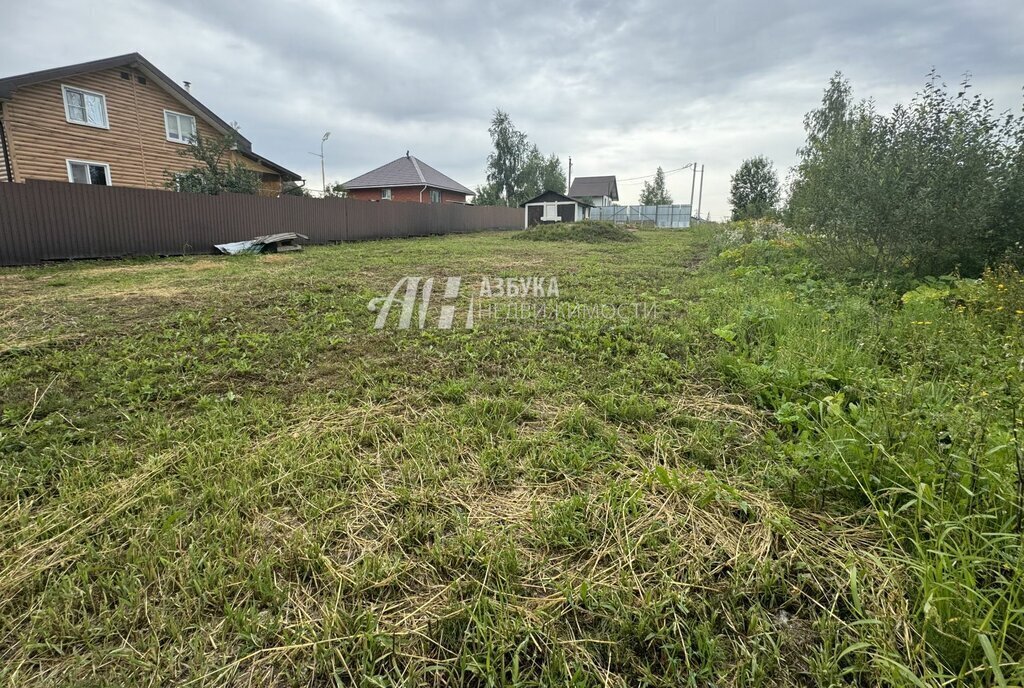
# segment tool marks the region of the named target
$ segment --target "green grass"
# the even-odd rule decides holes
[[[608,221],[595,221],[585,220],[580,222],[565,223],[561,222],[548,225],[539,225],[519,233],[514,238],[521,240],[555,242],[579,242],[588,243],[629,242],[636,241],[637,237],[635,233]]]
[[[526,242],[498,233],[345,244],[285,255],[80,263],[0,272],[0,679],[10,685],[503,685],[530,686],[822,685],[1019,684],[1024,681],[1019,487],[1022,335],[1017,275],[1003,271],[978,284],[942,282],[903,300],[880,285],[854,288],[821,276],[793,245],[759,243],[718,254],[714,228],[694,231],[640,231],[630,243]],[[559,296],[515,298],[549,305],[656,304],[655,310],[608,320],[585,308],[569,319],[478,319],[474,330],[396,329],[375,330],[369,303],[407,275],[434,276],[433,323],[446,276],[464,276],[463,308],[480,277],[557,277]]]

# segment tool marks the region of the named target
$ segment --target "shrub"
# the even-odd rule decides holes
[[[589,243],[616,242],[629,242],[638,240],[636,234],[607,221],[596,221],[586,220],[581,222],[567,223],[558,223],[531,228],[514,236],[515,239],[538,241],[569,241]]]
[[[234,193],[254,195],[260,192],[260,175],[233,157],[233,152],[237,146],[237,137],[233,134],[220,137],[206,137],[197,134],[184,149],[179,152],[180,156],[194,161],[193,167],[183,172],[165,171],[167,178],[166,187],[180,192],[216,195],[223,193]]]
[[[923,89],[908,106],[898,105],[889,115],[877,114],[871,101],[854,104],[849,83],[837,73],[825,93],[821,107],[805,116],[807,139],[792,187],[786,223],[812,237],[821,255],[834,265],[873,272],[903,272],[918,276],[944,274],[959,270],[963,275],[978,276],[987,265],[1007,259],[1019,260],[1024,236],[1024,121],[1009,114],[995,114],[992,102],[970,93],[970,83],[966,78],[954,96],[933,72]]]
[[[768,241],[786,239],[792,234],[784,224],[769,218],[760,218],[751,220],[746,220],[730,223],[723,228],[727,241],[732,244],[744,244],[756,241]]]
[[[755,240],[730,247],[704,266],[700,300],[687,314],[710,331],[701,345],[714,351],[711,374],[761,408],[773,421],[764,443],[765,455],[741,458],[792,504],[824,510],[871,513],[889,549],[885,555],[905,582],[904,595],[894,601],[906,611],[909,625],[900,653],[874,655],[878,662],[901,667],[893,685],[1020,685],[1024,670],[1024,504],[1024,275],[1008,263],[983,270],[980,279],[945,276],[908,280],[908,289],[879,281],[870,287],[834,279],[803,255],[804,240]]]
[[[780,197],[778,176],[771,161],[766,156],[758,156],[744,161],[731,179],[730,202],[732,209],[732,220],[761,218],[774,213]]]

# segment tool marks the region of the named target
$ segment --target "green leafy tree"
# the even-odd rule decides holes
[[[565,172],[557,155],[544,156],[535,144],[530,144],[526,134],[516,129],[507,113],[497,109],[489,129],[494,151],[488,156],[487,185],[477,188],[476,203],[482,205],[500,205],[517,206],[546,190],[562,193],[566,191]]]
[[[490,206],[504,205],[504,201],[501,197],[500,191],[496,185],[492,184],[487,184],[476,187],[473,201],[475,205]]]
[[[731,179],[730,202],[732,206],[732,219],[736,220],[761,218],[773,213],[780,199],[780,189],[778,176],[771,161],[762,155],[744,161]]]
[[[542,173],[545,160],[536,145],[532,145],[528,153],[522,170],[517,181],[517,189],[514,196],[511,200],[510,205],[518,205],[525,201],[538,195],[543,191],[542,185],[543,181]]]
[[[540,171],[540,184],[541,190],[548,190],[563,194],[567,193],[566,180],[566,174],[559,157],[552,154],[545,159]]]
[[[518,205],[515,201],[522,196],[524,171],[530,152],[526,134],[516,129],[508,114],[498,108],[493,116],[489,130],[494,151],[488,156],[487,182],[496,188],[505,205]]]
[[[970,81],[965,78],[954,95],[933,71],[921,92],[907,105],[897,105],[889,115],[877,113],[871,101],[853,102],[850,84],[837,72],[826,90],[820,107],[805,116],[807,139],[792,184],[786,222],[807,234],[823,256],[841,266],[874,272],[904,271],[921,276],[942,274],[954,271],[977,276],[987,264],[1006,259],[1021,261],[1024,238],[1024,120],[995,112],[991,101],[970,94]]]
[[[168,179],[165,185],[169,188],[182,192],[216,195],[223,193],[256,194],[260,192],[261,184],[259,173],[245,166],[233,156],[238,138],[231,134],[220,137],[206,137],[198,134],[179,154],[194,161],[194,166],[183,172],[164,172]]]
[[[566,190],[565,174],[560,159],[554,154],[547,157],[543,156],[535,144],[530,149],[520,180],[520,184],[512,205],[518,205],[546,191],[552,191],[564,194]]]
[[[672,198],[666,187],[665,174],[662,167],[659,166],[652,182],[646,181],[645,180],[639,198],[640,205],[672,205]]]
[[[327,186],[322,195],[323,198],[348,198],[348,191],[344,184],[339,182],[335,182],[327,185]]]

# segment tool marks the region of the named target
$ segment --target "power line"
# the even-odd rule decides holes
[[[624,182],[629,181],[640,180],[645,179],[656,176],[657,172],[653,174],[620,180],[618,181]],[[663,174],[668,174],[688,169],[694,165],[694,163],[690,163],[682,167],[667,171],[663,171]]]
[[[653,174],[620,180],[617,180],[617,183],[623,183],[647,179],[656,176],[657,172]],[[682,167],[667,171],[663,171],[663,174],[666,175],[692,168],[696,163],[690,163]]]

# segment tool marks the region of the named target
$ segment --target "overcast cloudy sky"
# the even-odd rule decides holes
[[[471,188],[484,181],[489,117],[498,106],[545,152],[572,158],[576,175],[613,174],[624,180],[698,161],[706,166],[702,209],[716,217],[726,214],[729,176],[746,156],[767,154],[784,175],[803,139],[802,115],[816,104],[831,73],[840,69],[851,79],[857,96],[872,97],[883,107],[911,98],[933,66],[952,84],[970,70],[977,88],[1001,109],[1020,109],[1024,74],[1024,3],[1019,0],[860,0],[856,2],[732,0],[699,3],[676,0],[482,2],[478,0],[343,1],[109,0],[95,4],[37,0],[9,5],[3,12],[4,40],[0,42],[0,76],[138,51],[174,79],[192,81],[194,94],[224,119],[238,121],[257,152],[306,176],[309,187],[320,188],[319,160],[313,156],[324,130],[332,133],[326,146],[327,180],[344,181],[410,151]],[[669,176],[669,187],[677,201],[689,200],[691,177],[686,170]],[[641,182],[620,183],[621,202],[635,202]]]

